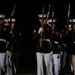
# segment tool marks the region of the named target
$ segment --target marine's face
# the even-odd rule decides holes
[[[15,23],[11,23],[11,28],[13,31],[15,24]]]
[[[46,19],[42,20],[43,19],[39,19],[40,23],[42,24],[46,24]]]
[[[8,23],[4,23],[5,26],[9,26],[11,24],[7,22]]]
[[[73,30],[71,29],[73,28],[69,27],[69,31]]]
[[[4,22],[3,18],[1,21],[0,19],[0,24],[1,26]]]

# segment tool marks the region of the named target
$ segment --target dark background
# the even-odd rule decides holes
[[[11,14],[13,9],[15,4],[16,4],[16,8],[13,16],[14,17],[17,19],[17,24],[16,22],[17,27],[21,32],[22,33],[21,40],[21,51],[19,57],[19,69],[23,69],[28,71],[29,70],[36,70],[36,59],[35,46],[33,42],[33,37],[32,39],[33,34],[32,34],[34,27],[38,24],[38,20],[37,15],[42,13],[42,8],[44,4],[44,11],[45,9],[44,13],[47,13],[49,4],[51,5],[50,14],[50,18],[52,18],[51,13],[54,5],[54,13],[55,11],[54,18],[58,19],[57,20],[57,25],[59,29],[64,29],[65,24],[66,26],[67,16],[69,2],[71,4],[70,13],[70,17],[68,18],[75,18],[75,4],[73,0],[2,0],[0,3],[0,11],[1,15],[2,13],[7,15],[8,17],[12,17],[10,16]]]

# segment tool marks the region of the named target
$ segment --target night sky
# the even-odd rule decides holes
[[[9,18],[11,14],[15,4],[16,4],[16,8],[13,16],[14,17],[17,19],[17,24],[16,24],[19,30],[21,31],[22,35],[22,42],[21,46],[20,61],[20,66],[26,69],[27,68],[33,68],[31,67],[35,68],[36,62],[35,51],[35,47],[33,46],[35,46],[33,42],[33,37],[32,39],[33,34],[32,34],[34,27],[38,24],[38,20],[37,15],[42,13],[42,8],[44,4],[44,11],[45,9],[44,13],[46,14],[48,11],[48,6],[51,5],[50,14],[49,18],[53,17],[51,15],[51,13],[54,5],[54,13],[55,11],[54,18],[58,19],[57,20],[57,24],[59,29],[64,29],[64,25],[66,24],[67,18],[68,7],[69,3],[71,4],[70,13],[70,17],[68,18],[75,18],[75,5],[73,1],[74,0],[2,0],[0,3],[0,11],[1,15],[2,13],[7,15]]]

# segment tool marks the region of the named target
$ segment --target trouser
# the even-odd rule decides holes
[[[49,75],[53,75],[53,56],[51,54],[50,59],[50,63],[49,63],[50,65],[50,69],[49,72],[50,70]]]
[[[5,71],[5,53],[0,53],[0,75],[2,75],[2,70],[4,75]]]
[[[6,75],[13,75],[12,66],[11,55],[12,57],[11,52],[8,53],[10,54],[6,54]]]
[[[13,53],[12,56],[12,60],[13,70],[14,74],[17,74],[18,67],[19,57],[19,52],[15,53]]]
[[[61,64],[62,62],[61,66],[63,69],[66,65],[66,61],[67,57],[67,52],[64,51],[62,56],[62,60]]]
[[[71,72],[73,72],[74,74],[75,75],[75,59],[75,55],[72,55],[72,59],[71,64],[72,62],[71,67]]]
[[[44,60],[46,68],[46,75],[49,75],[50,71],[50,65],[49,67],[50,63],[50,58],[51,54],[49,53],[44,53],[36,52],[37,64],[37,75],[44,75],[43,67],[44,69],[43,64],[43,60]]]
[[[60,54],[53,54],[53,59],[54,71],[54,75],[59,75],[61,63],[60,64],[61,59]]]

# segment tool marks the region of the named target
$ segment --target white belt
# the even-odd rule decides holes
[[[0,41],[6,42],[6,40],[4,39],[0,39]]]
[[[58,44],[58,42],[56,41],[53,42],[56,44]]]
[[[50,44],[50,39],[43,39],[43,41],[48,41]],[[41,39],[38,40],[41,41]]]

